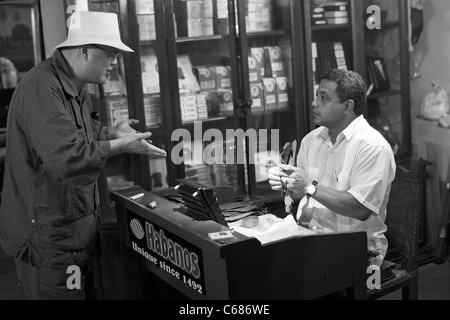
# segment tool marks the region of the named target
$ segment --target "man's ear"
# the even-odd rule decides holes
[[[347,100],[344,104],[345,107],[344,112],[347,114],[353,111],[354,109],[354,104],[355,106],[354,100],[351,99]]]

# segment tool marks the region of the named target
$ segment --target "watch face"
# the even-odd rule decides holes
[[[309,185],[306,190],[309,195],[310,193],[310,195],[314,193],[316,188],[315,187],[314,185]]]

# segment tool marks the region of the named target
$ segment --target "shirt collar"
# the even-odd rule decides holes
[[[329,132],[328,128],[324,127],[321,128],[323,129],[319,132],[318,137],[324,140],[325,141],[329,140],[330,138]]]
[[[350,140],[355,133],[359,130],[360,126],[365,120],[363,115],[360,115],[360,116],[353,120],[341,133],[346,139],[348,141]]]
[[[341,135],[343,135],[347,141],[349,141],[353,135],[357,132],[361,124],[365,120],[363,115],[360,115],[360,116],[353,120],[338,136],[338,140]],[[328,128],[324,127],[322,127],[322,129],[317,136],[325,141],[329,141],[331,140]]]
[[[79,95],[77,89],[74,79],[76,79],[67,61],[60,50],[56,50],[52,58],[52,62],[58,74],[61,83],[66,93],[71,96],[75,98]]]

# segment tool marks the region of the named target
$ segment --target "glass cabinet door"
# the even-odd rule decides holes
[[[408,34],[408,1],[401,0],[397,1],[381,0],[366,0],[364,6],[368,11],[364,17],[365,33],[366,79],[369,86],[369,92],[367,112],[367,116],[369,123],[381,132],[391,145],[397,159],[408,157],[410,153],[410,116],[409,107],[410,103],[409,74],[409,54],[408,49],[410,45]]]
[[[161,1],[147,0],[127,1],[129,14],[128,19],[130,26],[130,43],[136,43],[136,53],[131,63],[137,74],[129,76],[130,85],[133,91],[133,97],[132,101],[134,105],[132,117],[140,121],[138,128],[142,131],[149,131],[153,134],[151,139],[153,144],[162,149],[167,150],[166,132],[164,128],[164,110],[163,105],[170,104],[167,93],[162,91],[163,82],[161,73],[165,73],[167,69],[166,64],[160,61],[161,57],[166,55],[163,11]],[[167,158],[155,156],[141,156],[138,167],[140,171],[135,173],[139,178],[139,184],[145,189],[154,191],[169,187],[168,181]]]
[[[162,107],[156,50],[155,14],[153,1],[139,0],[134,1],[116,0],[111,1],[87,0],[73,3],[81,10],[113,12],[118,15],[122,41],[135,51],[132,53],[121,53],[117,60],[117,66],[112,72],[110,79],[103,85],[89,85],[89,89],[95,109],[99,115],[102,125],[109,126],[114,126],[123,121],[130,119],[136,119],[140,123],[135,127],[139,132],[151,131],[153,144],[161,148],[165,149],[164,133],[161,129],[163,120]],[[122,154],[110,158],[99,182],[102,211],[102,219],[104,223],[115,222],[114,204],[109,197],[109,192],[135,185],[139,185],[148,190],[158,189],[168,187],[166,158],[127,154]],[[136,34],[129,30],[140,30]]]
[[[236,154],[239,142],[235,142],[234,131],[236,127],[234,102],[238,99],[238,85],[235,43],[230,27],[234,22],[232,1],[222,0],[172,0],[166,2],[168,53],[170,84],[172,99],[172,120],[173,126],[171,156],[172,165],[180,168],[176,175],[180,178],[185,177],[207,186],[215,186],[232,187],[236,193],[242,193],[242,185],[239,181]]]
[[[264,197],[268,195],[280,195],[272,191],[268,182],[268,169],[280,163],[280,151],[286,143],[297,141],[297,150],[306,129],[304,114],[304,108],[309,108],[302,105],[303,93],[301,79],[302,72],[300,43],[301,39],[301,9],[298,1],[275,0],[245,0],[238,2],[239,30],[239,38],[242,60],[242,95],[246,105],[240,110],[246,120],[244,126],[248,133],[246,144],[248,155],[247,174],[249,193],[253,198]]]

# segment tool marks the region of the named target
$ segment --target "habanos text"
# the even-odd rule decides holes
[[[132,240],[132,249],[144,257],[151,262],[158,268],[165,271],[178,280],[182,281],[186,285],[202,294],[203,294],[203,288],[196,280],[200,279],[201,273],[198,255],[194,252],[190,251],[171,239],[166,237],[163,230],[157,232],[152,224],[147,221],[145,222],[146,238],[147,248],[164,260],[160,260],[152,254],[147,252],[144,248],[141,248]],[[186,272],[187,275],[181,273],[172,267],[172,265],[177,267]],[[190,278],[191,275],[194,279]]]

